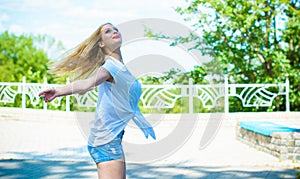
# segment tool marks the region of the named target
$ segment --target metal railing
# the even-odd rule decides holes
[[[233,96],[238,98],[241,100],[243,107],[267,107],[272,106],[272,103],[275,98],[280,95],[284,95],[286,99],[286,111],[290,111],[289,98],[289,80],[286,79],[285,83],[277,84],[228,84],[228,79],[225,75],[225,83],[221,84],[203,85],[194,84],[191,78],[188,85],[142,85],[143,92],[140,99],[143,108],[154,108],[158,109],[165,108],[173,108],[177,100],[184,97],[188,99],[188,105],[189,113],[194,113],[194,98],[198,99],[202,102],[202,107],[209,109],[215,107],[220,98],[224,98],[224,112],[229,113],[229,96]],[[41,102],[41,98],[37,94],[43,89],[61,86],[57,84],[48,84],[46,79],[44,79],[44,83],[26,83],[25,77],[23,77],[22,82],[0,82],[0,104],[5,105],[9,103],[14,103],[17,95],[21,94],[22,98],[22,108],[26,108],[26,99],[28,95],[31,106],[35,106]],[[72,95],[76,100],[78,106],[88,108],[96,106],[97,100],[97,90],[92,90],[83,95]],[[66,111],[70,111],[70,96],[60,97],[50,103],[55,107],[62,106],[62,99],[65,98]],[[43,109],[48,110],[47,103],[43,103]],[[68,79],[66,83],[70,83]]]

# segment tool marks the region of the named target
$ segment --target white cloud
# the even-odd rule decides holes
[[[49,1],[45,0],[22,0],[22,2],[20,2],[21,6],[23,10],[30,10],[38,8],[49,9],[57,9],[61,10],[68,7],[72,6],[72,0],[53,0]]]
[[[67,49],[74,47],[85,39],[99,27],[102,23],[110,22],[116,25],[130,21],[145,18],[159,18],[174,21],[182,24],[186,24],[183,20],[183,18],[173,9],[179,6],[183,6],[187,3],[182,0],[153,0],[149,1],[145,0],[116,0],[112,1],[94,0],[85,1],[77,0],[0,0],[0,31],[8,30],[16,34],[20,34],[27,33],[36,35],[39,34],[47,34],[62,42]],[[142,49],[138,52],[142,52],[150,46],[143,47],[142,44],[137,44],[137,48],[133,47],[133,55],[135,55],[138,46]],[[172,58],[174,53],[173,51],[172,51],[168,52]],[[157,51],[157,53],[166,53],[166,51]],[[125,50],[129,52],[126,53],[130,55],[130,50]],[[159,50],[161,48],[156,48],[154,50]]]
[[[49,35],[53,37],[57,40],[62,41],[65,47],[69,49],[80,43],[82,41],[96,29],[89,27],[79,27],[67,24],[59,23],[52,24],[52,23],[47,25],[41,26],[35,29],[34,34],[45,34]]]
[[[27,33],[40,34],[48,34],[59,40],[61,40],[67,48],[71,47],[83,40],[95,30],[100,25],[106,22],[111,22],[116,25],[124,22],[141,18],[162,18],[176,21],[180,21],[179,16],[172,8],[181,4],[183,0],[153,0],[149,1],[143,0],[122,0],[108,1],[104,2],[99,0],[82,1],[66,0],[19,0],[9,1],[0,4],[0,10],[8,14],[5,15],[0,13],[0,19],[1,29],[8,29],[14,32],[20,33],[22,30]],[[1,19],[6,20],[6,23],[1,23]]]
[[[65,18],[71,20],[76,20],[76,22],[91,23],[103,23],[108,21],[115,23],[119,23],[140,18],[158,18],[175,19],[175,15],[179,16],[172,8],[177,6],[180,1],[168,0],[163,1],[159,0],[145,1],[147,0],[127,0],[125,1],[121,0],[115,1],[111,1],[108,3],[103,3],[103,1],[93,0],[95,1],[89,1],[89,4],[81,4],[75,3],[71,6],[65,7],[64,11],[61,12],[61,15]]]
[[[9,21],[9,16],[8,15],[3,13],[4,14],[0,14],[0,32],[2,32],[6,30],[3,24],[3,22],[5,22]]]
[[[18,25],[14,24],[10,26],[8,30],[11,32],[12,32],[16,34],[22,34],[24,32],[24,28]]]
[[[0,32],[6,31],[5,30],[5,29],[1,23],[0,21]]]
[[[100,19],[114,19],[122,17],[123,18],[128,18],[134,16],[134,14],[129,11],[125,11],[118,13],[115,12],[110,10],[100,9],[95,7],[91,8],[77,7],[72,7],[74,8],[69,8],[62,12],[62,16],[66,18],[76,20],[76,21],[81,20],[84,22],[95,22]]]
[[[9,21],[10,19],[8,15],[4,13],[2,14],[0,14],[0,22]]]

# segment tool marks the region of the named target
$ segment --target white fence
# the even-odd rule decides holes
[[[284,95],[286,100],[286,111],[290,111],[289,100],[289,82],[287,78],[285,83],[279,84],[229,84],[226,76],[224,84],[204,85],[193,84],[191,78],[188,85],[142,85],[143,91],[141,97],[141,103],[143,108],[155,108],[159,109],[164,108],[173,108],[177,100],[184,97],[188,98],[189,102],[188,103],[189,113],[194,113],[194,99],[196,98],[200,100],[204,108],[212,108],[217,106],[217,101],[223,98],[224,112],[229,113],[229,96],[233,96],[238,98],[241,100],[243,107],[265,107],[272,106],[272,103],[278,95]],[[8,103],[14,103],[17,95],[22,94],[22,108],[26,108],[26,98],[28,97],[31,105],[35,106],[40,103],[41,99],[38,94],[42,89],[61,86],[56,84],[47,84],[47,80],[45,79],[43,84],[33,83],[27,83],[24,76],[21,83],[11,82],[0,82],[0,103],[5,105]],[[93,90],[83,95],[72,95],[76,100],[78,106],[88,108],[96,106],[97,98],[97,91]],[[56,107],[61,106],[63,97],[60,97],[50,103]],[[66,111],[70,111],[70,96],[66,96],[65,99]],[[43,109],[47,111],[47,103],[43,103]]]

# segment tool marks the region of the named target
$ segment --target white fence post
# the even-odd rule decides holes
[[[289,87],[290,83],[289,85],[289,80],[287,76],[285,84],[286,86],[286,112],[290,112],[290,108],[289,95]]]
[[[225,84],[224,89],[225,87],[224,92],[224,109],[225,113],[229,113],[229,96],[228,98],[229,94],[228,86],[229,88],[228,81],[228,76],[226,75],[224,75],[224,82]]]
[[[22,78],[22,108],[25,109],[26,107],[26,78],[24,75]]]
[[[47,104],[42,98],[43,102],[43,110],[47,110]],[[48,78],[44,77],[44,84],[43,82],[44,86],[43,90],[44,90],[46,85],[47,85],[47,79]]]
[[[191,114],[193,113],[194,101],[193,102],[194,92],[193,81],[190,77],[189,79],[189,88],[188,86],[189,91],[188,96],[189,94],[189,113]]]
[[[69,112],[70,110],[70,97],[68,94],[66,97],[66,111]],[[69,84],[70,83],[70,79],[68,77],[66,80],[66,84]]]

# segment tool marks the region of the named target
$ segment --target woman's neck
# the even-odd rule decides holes
[[[115,51],[113,52],[107,54],[107,55],[112,57],[118,60],[123,63],[122,54],[121,56],[121,51]]]

